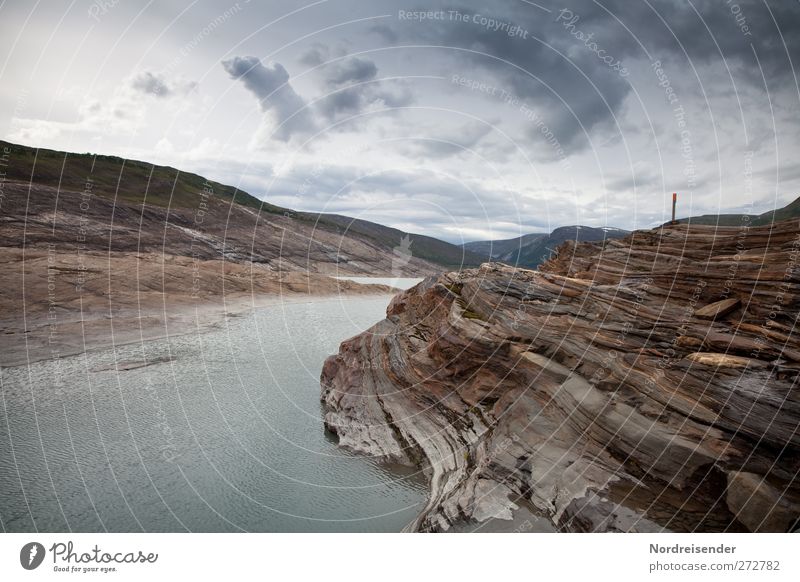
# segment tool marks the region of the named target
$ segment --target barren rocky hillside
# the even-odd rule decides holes
[[[304,213],[272,205],[236,188],[171,168],[117,157],[36,149],[0,141],[0,168],[3,190],[0,247],[41,247],[54,242],[59,250],[83,249],[100,251],[149,252],[199,258],[258,263],[276,271],[297,270],[321,273],[409,276],[478,265],[480,258],[452,244],[422,235],[411,234],[370,222],[332,214]]]
[[[479,262],[478,257],[443,241],[337,215],[302,213],[270,205],[238,189],[171,168],[116,157],[38,149],[0,141],[0,260],[5,274],[0,282],[0,365],[13,365],[38,359],[77,353],[92,347],[145,339],[189,329],[220,314],[265,301],[296,300],[311,296],[394,292],[388,287],[337,281],[333,276],[422,276]]]
[[[288,210],[286,215],[269,213],[212,196],[198,197],[194,206],[168,208],[156,205],[147,205],[61,188],[10,181],[5,183],[0,247],[46,248],[53,243],[58,251],[140,252],[189,257],[204,260],[217,259],[240,263],[255,262],[272,271],[299,271],[328,274],[389,274],[435,273],[443,267],[415,257],[413,244],[401,262],[395,259],[391,249],[370,239],[318,226],[312,221],[296,219]]]

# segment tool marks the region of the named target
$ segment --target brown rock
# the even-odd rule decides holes
[[[708,366],[736,368],[744,368],[754,364],[753,359],[742,357],[718,353],[707,353],[697,352],[687,355],[686,359],[696,363]],[[761,367],[766,364],[756,361],[755,363]]]
[[[702,319],[715,319],[726,315],[734,311],[741,305],[741,301],[737,298],[730,298],[715,302],[698,309],[694,313],[695,316]]]
[[[788,532],[794,524],[795,518],[800,508],[791,506],[790,502],[777,490],[767,482],[763,476],[745,472],[729,472],[728,477],[728,488],[726,498],[726,502],[731,511],[736,515],[738,520],[747,526],[750,531],[757,532]]]
[[[429,278],[415,288],[394,297],[385,320],[346,342],[326,363],[321,377],[326,423],[346,447],[422,466],[430,480],[431,498],[410,529],[441,530],[460,520],[505,517],[522,498],[561,531],[783,531],[798,518],[800,459],[800,367],[785,363],[787,355],[800,351],[794,320],[800,311],[800,271],[793,267],[800,242],[798,223],[790,221],[745,230],[681,225],[636,232],[613,245],[578,244],[535,272],[490,263],[476,269]],[[732,295],[749,299],[740,321],[698,320],[695,309],[725,313],[720,298]]]

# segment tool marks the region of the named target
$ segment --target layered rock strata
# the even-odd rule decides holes
[[[458,521],[511,517],[517,503],[524,499],[562,531],[788,531],[796,529],[800,512],[800,386],[800,342],[795,327],[800,311],[800,228],[796,220],[763,227],[668,226],[601,243],[566,243],[540,271],[514,269],[497,264],[429,278],[392,300],[385,320],[341,345],[339,353],[326,360],[321,379],[326,426],[337,435],[342,446],[381,458],[421,466],[430,481],[430,501],[408,529],[440,532]]]

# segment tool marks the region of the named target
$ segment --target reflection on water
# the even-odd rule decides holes
[[[399,289],[407,290],[423,280],[422,278],[380,277],[339,276],[336,279],[353,281],[362,284],[374,284],[385,285]]]
[[[399,531],[422,508],[426,490],[421,476],[410,470],[389,469],[366,457],[339,449],[322,428],[319,379],[322,362],[343,340],[362,331],[383,317],[389,297],[359,298],[276,305],[228,319],[208,333],[180,336],[2,370],[3,419],[0,423],[0,516],[5,531]]]

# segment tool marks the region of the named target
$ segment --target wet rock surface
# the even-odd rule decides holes
[[[795,327],[800,308],[800,228],[795,220],[760,227],[668,226],[601,243],[566,243],[540,271],[519,270],[497,264],[429,278],[392,300],[385,320],[341,345],[339,353],[326,360],[321,379],[326,424],[345,448],[422,467],[430,482],[430,502],[408,529],[440,531],[465,520],[508,519],[521,501],[564,531],[792,531],[800,515],[800,396],[800,345]]]

